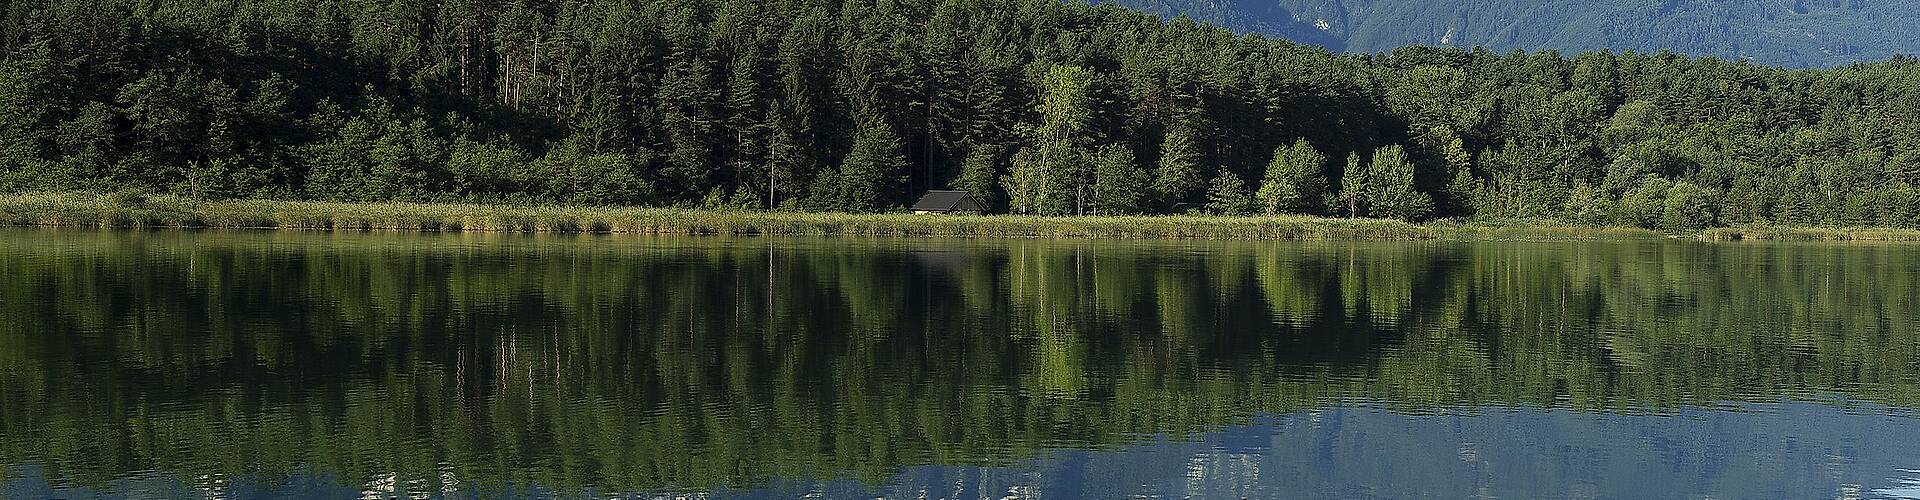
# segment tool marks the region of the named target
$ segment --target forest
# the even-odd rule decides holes
[[[862,212],[895,211],[929,189],[966,189],[1004,214],[1287,214],[1408,219],[1546,220],[1679,231],[1746,224],[1916,227],[1920,220],[1920,62],[1904,57],[1831,69],[1799,70],[1667,53],[1592,52],[1575,55],[1415,47],[1378,54],[1346,54],[1104,4],[1054,0],[214,0],[0,0],[0,192],[153,192],[197,198],[660,206]]]

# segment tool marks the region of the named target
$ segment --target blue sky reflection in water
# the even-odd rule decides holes
[[[624,493],[756,498],[1247,497],[1920,498],[1920,334],[1913,320],[1919,248],[1897,246],[1626,243],[1263,243],[704,238],[264,232],[0,231],[0,372],[0,494],[7,498],[282,497],[573,497]]]

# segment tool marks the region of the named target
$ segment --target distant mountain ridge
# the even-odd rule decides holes
[[[1834,66],[1920,52],[1920,3],[1889,0],[1104,0],[1168,16],[1181,15],[1239,30],[1354,52],[1381,52],[1408,45],[1424,45],[1579,52],[1603,49],[1650,51],[1663,50],[1794,67]]]

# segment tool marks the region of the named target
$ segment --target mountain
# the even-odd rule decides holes
[[[1183,15],[1246,32],[1258,33],[1345,51],[1380,52],[1408,45],[1427,45],[1578,52],[1602,49],[1648,51],[1664,50],[1794,67],[1834,66],[1920,52],[1920,38],[1909,35],[1920,31],[1920,2],[1885,0],[1107,0],[1167,16]]]

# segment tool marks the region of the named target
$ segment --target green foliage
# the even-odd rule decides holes
[[[1368,198],[1367,191],[1370,182],[1366,164],[1362,163],[1358,153],[1351,153],[1343,169],[1339,190],[1335,198],[1336,204],[1345,212],[1348,217],[1359,217],[1364,214],[1365,204]]]
[[[1417,191],[1414,186],[1414,166],[1409,160],[1403,147],[1395,145],[1381,148],[1374,153],[1367,173],[1365,194],[1367,207],[1372,216],[1405,220],[1416,220],[1424,218],[1433,211],[1433,202],[1428,194]]]
[[[1884,207],[1877,225],[1885,227],[1910,229],[1920,227],[1920,188],[1904,182],[1898,182],[1883,188],[1879,193],[1878,205]]]
[[[593,152],[585,142],[576,137],[553,149],[534,167],[547,184],[549,197],[570,203],[599,205],[644,203],[654,196],[654,187],[639,174],[645,158],[618,152]],[[508,182],[514,181],[510,175]],[[493,154],[512,154],[502,152]]]
[[[1267,167],[1266,176],[1257,193],[1260,208],[1268,214],[1310,214],[1319,212],[1327,189],[1324,173],[1328,158],[1302,138],[1290,146],[1277,149]]]
[[[1659,177],[1650,177],[1643,180],[1619,201],[1617,222],[1624,225],[1646,228],[1658,228],[1666,214],[1667,197],[1674,183]]]
[[[1209,181],[1229,171],[1255,182],[1258,212],[1486,219],[1552,219],[1577,206],[1618,204],[1616,223],[1681,229],[1701,224],[1920,225],[1910,194],[1920,169],[1920,80],[1907,57],[1831,70],[1795,71],[1725,60],[1643,52],[1535,53],[1414,47],[1361,58],[1085,2],[659,0],[611,3],[564,0],[491,6],[462,1],[435,8],[366,0],[319,0],[234,7],[232,2],[46,0],[12,4],[1,22],[0,190],[109,192],[127,187],[197,198],[611,204],[692,207],[749,196],[768,208],[871,212],[898,208],[931,188],[965,189],[997,211],[1068,216],[1115,210],[1151,215],[1196,211],[1208,203]],[[1343,169],[1326,159],[1370,155],[1392,146],[1406,151],[1369,180],[1372,161]],[[1316,4],[1332,25],[1309,30],[1333,41],[1356,36],[1337,8]],[[1134,152],[1147,180],[1142,186],[1108,153],[1109,146]],[[1420,10],[1389,1],[1360,17],[1391,20]],[[1668,218],[1666,189],[1681,181],[1690,187]],[[1459,40],[1473,40],[1484,26],[1460,26]],[[1664,180],[1660,193],[1639,190],[1650,176]],[[1572,198],[1583,183],[1606,199]]]
[[[520,149],[510,144],[482,143],[469,140],[458,140],[454,145],[448,159],[448,172],[453,192],[462,197],[477,200],[483,200],[498,193],[520,193],[528,191],[530,186],[553,181],[530,168],[530,161]]]
[[[1669,188],[1664,201],[1664,210],[1661,220],[1661,228],[1668,231],[1685,232],[1697,231],[1717,224],[1716,216],[1712,210],[1712,194],[1686,181],[1674,182]]]
[[[1169,130],[1161,144],[1160,154],[1152,185],[1153,190],[1159,197],[1162,205],[1171,209],[1192,199],[1206,183],[1200,164],[1200,158],[1193,131],[1184,127],[1176,127]]]
[[[1251,216],[1257,209],[1254,199],[1248,192],[1246,184],[1240,177],[1230,172],[1223,172],[1209,183],[1207,209],[1208,213],[1226,216]]]
[[[1000,206],[998,165],[1002,154],[1000,148],[990,145],[976,145],[969,148],[963,161],[961,173],[954,183],[954,188],[971,193],[975,200],[991,211]]]
[[[1092,159],[1095,166],[1092,205],[1094,215],[1126,215],[1144,213],[1150,208],[1149,188],[1150,180],[1146,172],[1138,163],[1132,151],[1122,145],[1106,145],[1097,150]]]
[[[1041,98],[1037,110],[1041,118],[1041,125],[1036,134],[1038,142],[1053,144],[1079,145],[1087,141],[1086,130],[1092,117],[1090,89],[1093,74],[1081,66],[1055,66],[1046,73],[1041,84]]]
[[[1044,153],[1034,148],[1022,148],[1013,155],[1009,174],[1003,177],[1002,186],[1008,194],[1010,210],[1016,214],[1065,214],[1068,208],[1068,200],[1063,195],[1067,190],[1056,184],[1060,178],[1047,169],[1047,158]]]
[[[1043,81],[1041,98],[1037,110],[1041,117],[1040,126],[1032,130],[1029,147],[1016,155],[1008,189],[1017,212],[1045,215],[1065,215],[1082,213],[1086,205],[1085,195],[1094,172],[1090,171],[1086,146],[1089,141],[1087,128],[1091,115],[1089,89],[1091,74],[1085,68],[1070,66],[1056,66],[1048,71]]]
[[[1450,213],[1461,215],[1471,215],[1475,202],[1473,198],[1481,184],[1474,175],[1472,169],[1472,158],[1465,148],[1464,144],[1460,138],[1454,137],[1444,145],[1443,154],[1447,168],[1448,181],[1443,193]]]
[[[1578,224],[1592,226],[1600,226],[1609,224],[1613,221],[1615,209],[1613,201],[1603,192],[1598,188],[1587,184],[1581,184],[1576,186],[1569,196],[1564,209],[1564,216],[1568,221]]]
[[[878,119],[871,119],[862,124],[855,136],[852,149],[837,169],[822,176],[821,181],[829,184],[816,189],[816,195],[827,196],[819,202],[823,208],[853,212],[872,212],[881,210],[888,199],[896,190],[909,166],[899,138],[888,124]]]
[[[761,208],[761,202],[756,194],[744,190],[738,191],[730,196],[723,190],[716,188],[708,193],[698,205],[699,209],[723,212],[737,212],[755,210]]]
[[[130,189],[112,192],[105,197],[104,201],[111,206],[121,208],[136,209],[145,208],[148,202],[150,194],[138,189]]]

